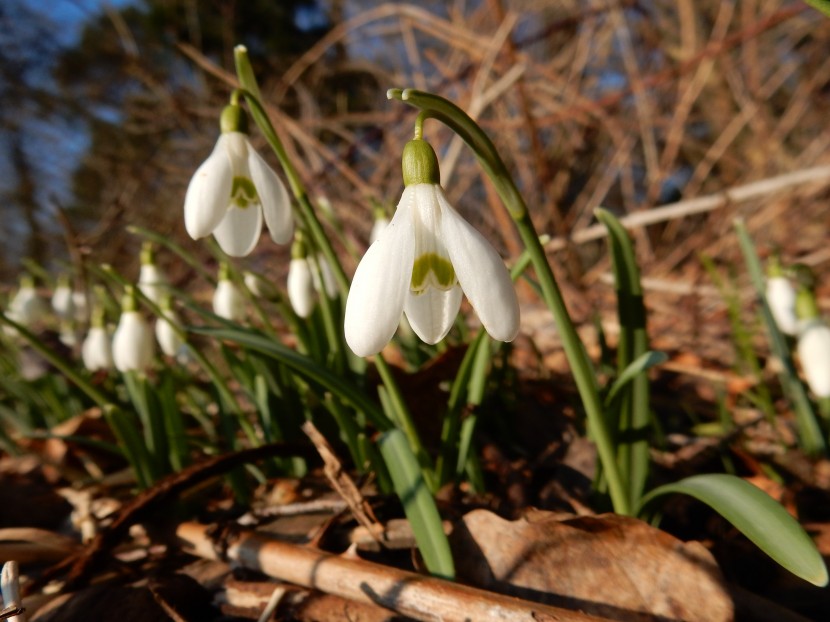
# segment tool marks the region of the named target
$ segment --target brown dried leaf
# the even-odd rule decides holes
[[[622,621],[673,620],[712,622],[733,620],[733,604],[724,587],[721,573],[710,553],[697,542],[685,543],[637,519],[609,514],[591,517],[575,517],[536,512],[516,521],[507,521],[485,510],[477,510],[467,514],[454,529],[451,538],[459,579],[496,591]]]

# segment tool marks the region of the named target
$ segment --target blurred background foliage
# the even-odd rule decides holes
[[[343,253],[364,247],[371,224],[371,201],[393,208],[401,189],[399,153],[412,131],[412,110],[386,102],[386,88],[411,86],[431,90],[460,103],[490,132],[520,184],[538,229],[560,237],[590,225],[597,204],[622,215],[828,162],[830,90],[829,21],[801,2],[685,0],[591,2],[520,0],[403,3],[360,0],[249,0],[158,0],[102,2],[95,0],[5,0],[0,6],[0,192],[3,213],[0,281],[12,285],[24,256],[51,267],[85,256],[135,271],[139,241],[124,231],[128,223],[146,227],[205,253],[183,233],[182,197],[191,173],[211,150],[218,132],[217,117],[233,85],[233,45],[248,45],[272,117],[311,192],[327,196],[346,232]],[[736,210],[746,217],[757,242],[784,245],[792,256],[820,249],[827,223],[826,184],[648,228],[638,234],[637,247],[652,277],[683,267],[700,252],[732,262],[740,257],[734,243],[721,244]],[[435,123],[426,128],[441,157],[444,186],[461,210],[491,235],[506,256],[516,258],[521,246],[470,155]],[[574,280],[590,286],[594,264],[606,261],[591,245],[562,245],[552,260]],[[250,261],[259,269],[283,275],[288,250],[263,244]],[[190,277],[185,267],[165,266],[179,284]]]

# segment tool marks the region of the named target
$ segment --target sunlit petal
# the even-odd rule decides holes
[[[461,287],[456,286],[449,290],[441,290],[430,286],[421,293],[409,292],[405,301],[404,311],[411,327],[421,340],[429,344],[435,344],[444,338],[449,331],[459,310],[462,297]]]
[[[213,232],[218,244],[226,254],[235,257],[246,256],[252,251],[259,239],[262,227],[262,212],[256,205],[252,204],[247,207],[242,208],[234,206],[227,210],[226,215]]]
[[[225,146],[226,135],[222,134],[218,140],[213,152],[197,170],[190,182],[185,197],[184,209],[186,230],[193,239],[198,239],[209,235],[223,219],[230,202],[233,177],[231,162]]]
[[[262,208],[266,225],[273,241],[279,244],[285,244],[292,238],[294,226],[289,195],[285,186],[276,174],[260,155],[252,148],[248,148],[248,165],[252,180],[256,188]]]
[[[168,310],[156,319],[155,330],[156,339],[162,351],[169,356],[176,356],[184,343],[179,331],[180,322],[178,317],[172,310]]]
[[[113,359],[116,367],[120,372],[146,370],[150,365],[152,361],[154,346],[153,336],[145,320],[137,311],[127,311],[122,313],[118,326],[113,337],[112,348]]]
[[[404,192],[395,215],[387,228],[377,241],[370,247],[358,266],[347,300],[345,314],[345,338],[352,351],[359,356],[367,356],[378,353],[392,337],[400,321],[406,295],[409,290],[414,254],[414,240],[411,212],[413,208],[414,194],[408,187]]]
[[[245,312],[245,299],[243,295],[232,281],[223,279],[218,282],[213,299],[213,309],[215,314],[223,318],[233,321],[240,321],[244,318]]]
[[[520,312],[515,290],[503,260],[486,239],[454,210],[444,196],[443,191],[439,189],[438,194],[442,207],[442,223],[443,239],[460,285],[488,333],[495,339],[502,341],[512,341],[518,333]]]
[[[86,368],[90,371],[106,370],[113,368],[113,359],[112,354],[111,339],[105,327],[101,326],[92,326],[89,330],[88,334],[82,345],[82,360]]]
[[[804,324],[797,345],[797,352],[808,384],[815,395],[821,398],[830,397],[830,328],[820,321],[812,320]]]

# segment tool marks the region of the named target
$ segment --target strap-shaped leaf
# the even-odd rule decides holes
[[[828,572],[823,560],[810,537],[796,520],[777,502],[759,488],[736,476],[725,474],[704,474],[687,478],[655,489],[643,498],[641,509],[658,496],[675,493],[687,494],[707,504],[725,518],[775,561],[797,576],[817,586],[825,586],[828,582]]]

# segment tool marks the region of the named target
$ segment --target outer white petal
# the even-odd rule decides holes
[[[219,245],[226,254],[235,257],[246,256],[252,251],[259,239],[262,228],[262,213],[258,205],[252,204],[245,208],[241,208],[233,206],[228,209],[224,218],[214,230],[213,233]]]
[[[289,195],[285,186],[276,174],[259,154],[249,145],[248,150],[248,167],[262,207],[266,225],[273,241],[278,244],[285,244],[290,241],[293,234],[294,226]]]
[[[142,371],[148,368],[152,361],[154,340],[148,325],[142,316],[136,311],[128,311],[122,313],[118,326],[113,337],[112,350],[114,363],[117,369],[122,372],[131,371]]]
[[[396,213],[388,227],[377,241],[371,245],[358,266],[347,299],[345,313],[345,337],[348,345],[357,356],[368,356],[378,353],[392,337],[400,321],[406,295],[409,291],[414,258],[414,236],[411,212],[415,195],[409,186],[404,191]]]
[[[798,321],[795,310],[796,302],[796,292],[791,282],[785,276],[767,278],[766,287],[766,298],[775,321],[781,331],[790,335],[797,335]]]
[[[830,328],[819,321],[813,321],[806,325],[798,340],[797,349],[800,362],[809,386],[815,395],[819,397],[830,397]]]
[[[88,334],[82,345],[82,360],[86,368],[90,371],[107,370],[113,368],[113,357],[112,353],[111,340],[106,328],[99,326],[94,326],[89,329]]]
[[[449,290],[441,290],[431,286],[419,294],[410,291],[406,297],[404,311],[411,327],[421,340],[429,344],[435,344],[442,340],[449,331],[459,311],[462,295],[461,287],[456,286]]]
[[[520,314],[518,302],[513,284],[503,260],[487,240],[452,208],[439,187],[438,195],[442,208],[442,226],[443,239],[460,285],[488,333],[495,339],[502,341],[512,341],[518,333]]]
[[[311,269],[306,258],[295,258],[290,261],[287,283],[287,291],[290,303],[295,312],[299,317],[306,318],[310,316],[313,310],[315,303],[315,293]]]
[[[221,134],[213,151],[197,170],[190,182],[186,193],[184,206],[185,226],[188,233],[193,239],[199,239],[212,233],[224,217],[230,202],[233,179],[233,173],[226,145],[228,134]]]
[[[216,315],[232,321],[239,321],[244,318],[245,310],[245,299],[234,283],[229,280],[219,280],[213,299],[213,308]]]

